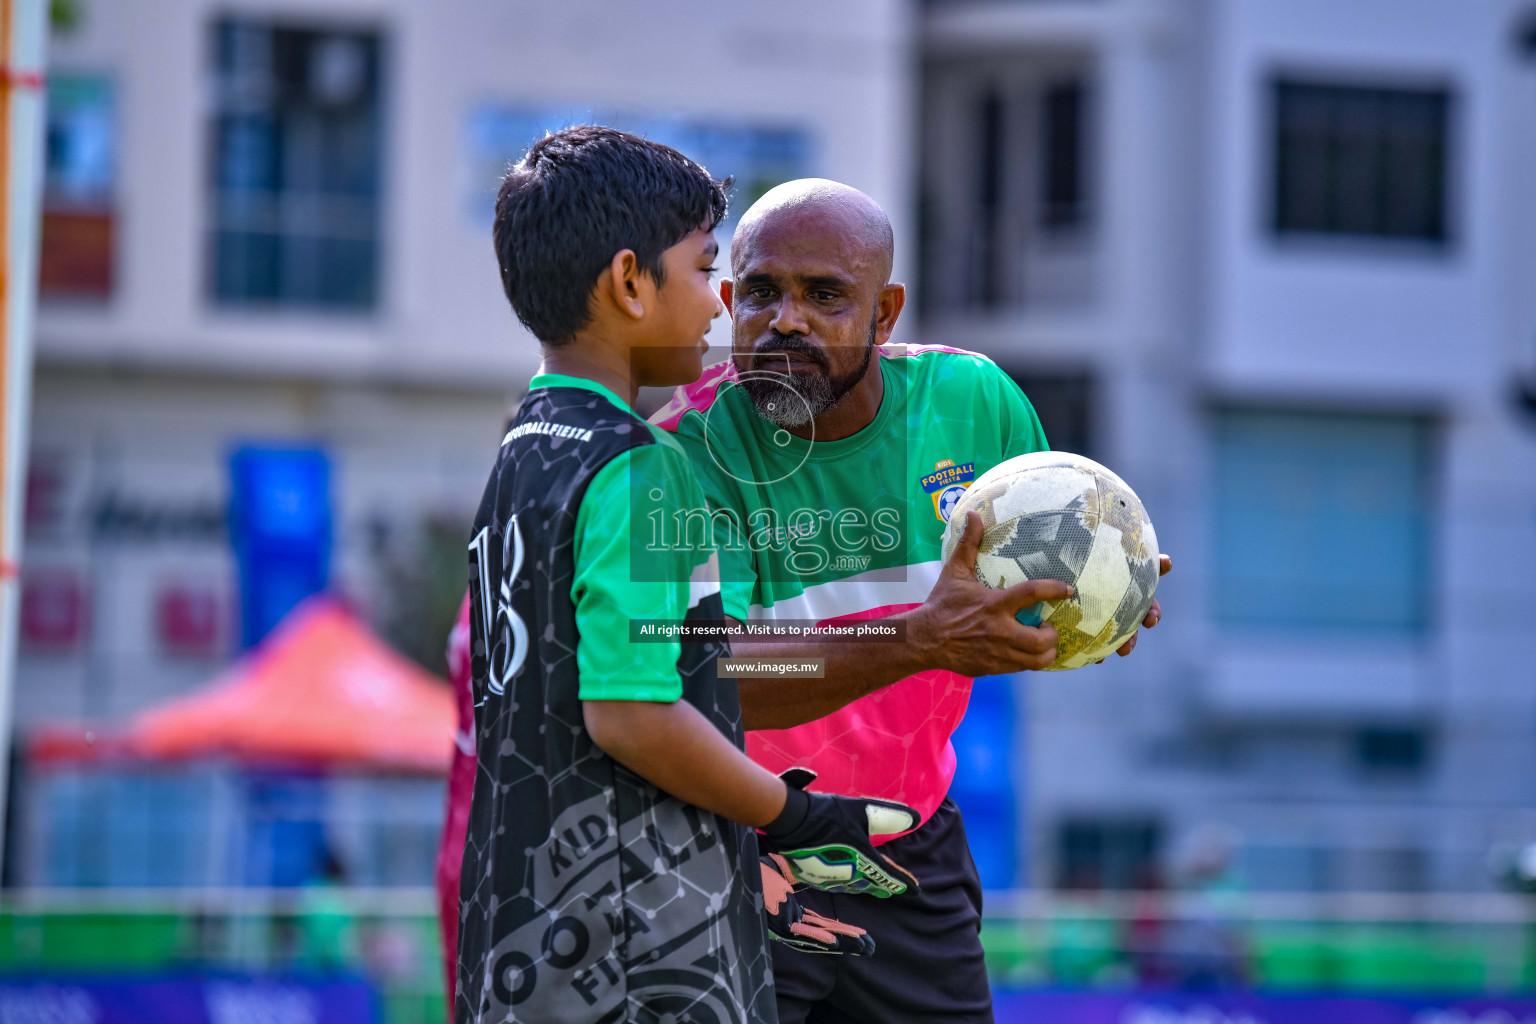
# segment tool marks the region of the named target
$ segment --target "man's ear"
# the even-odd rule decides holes
[[[614,255],[609,265],[600,277],[601,291],[606,292],[620,312],[638,321],[645,315],[649,276],[642,271],[634,250],[622,249]]]
[[[875,344],[883,345],[890,339],[905,303],[905,286],[900,283],[891,283],[883,286],[877,298]]]
[[[728,317],[733,317],[733,281],[729,279],[722,279],[719,284],[719,292],[720,298],[724,306]]]

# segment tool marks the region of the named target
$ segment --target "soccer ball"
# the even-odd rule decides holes
[[[1085,457],[1063,452],[1042,452],[1019,456],[999,464],[979,477],[956,503],[943,538],[942,555],[947,562],[963,532],[968,511],[979,512],[985,529],[977,556],[976,579],[999,590],[1032,579],[1054,579],[1074,585],[1075,597],[1061,602],[1041,602],[1019,613],[1019,620],[1029,626],[1049,621],[1058,632],[1057,658],[1050,670],[1073,669],[1099,660],[1115,650],[1135,633],[1151,605],[1158,581],[1159,553],[1154,529],[1137,495],[1113,472]]]

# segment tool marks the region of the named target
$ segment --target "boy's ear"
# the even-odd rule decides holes
[[[621,312],[636,320],[643,318],[646,311],[646,300],[650,278],[640,267],[635,253],[629,249],[622,249],[615,254],[603,276],[603,281],[615,304]]]

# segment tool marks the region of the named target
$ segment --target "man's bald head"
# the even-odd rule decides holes
[[[829,179],[803,178],[784,183],[769,190],[742,215],[736,229],[732,253],[745,250],[756,232],[793,220],[835,228],[844,238],[856,241],[864,251],[879,287],[889,282],[894,253],[894,234],[887,215],[876,202],[858,189]]]

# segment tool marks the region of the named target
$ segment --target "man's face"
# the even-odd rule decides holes
[[[824,207],[774,212],[736,235],[732,256],[734,279],[721,289],[733,309],[733,356],[747,392],[760,414],[781,426],[800,426],[833,406],[869,372],[876,335],[876,304],[886,271],[879,253],[861,235],[854,221]]]
[[[707,225],[702,225],[662,254],[664,281],[656,290],[653,313],[648,315],[649,327],[644,336],[644,343],[631,349],[636,383],[648,386],[672,386],[694,382],[701,375],[703,355],[707,349],[705,337],[713,320],[724,311],[710,281],[719,247]]]

